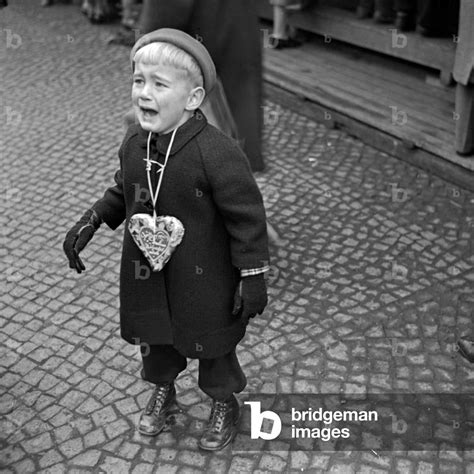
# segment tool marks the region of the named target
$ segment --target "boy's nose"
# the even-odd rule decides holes
[[[140,90],[139,97],[142,98],[149,98],[150,96],[150,86],[146,84],[144,84],[144,85]]]

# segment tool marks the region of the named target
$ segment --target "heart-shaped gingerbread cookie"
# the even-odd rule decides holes
[[[171,216],[158,216],[154,217],[147,214],[135,214],[130,218],[128,226],[129,231],[135,242],[147,259],[153,271],[161,271],[169,260],[176,247],[180,244],[184,235],[184,227],[180,220]]]

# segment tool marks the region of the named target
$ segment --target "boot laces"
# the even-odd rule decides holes
[[[170,389],[169,385],[157,385],[154,390],[146,409],[147,413],[150,414],[153,412],[156,414],[158,414],[167,396]]]
[[[213,427],[213,431],[218,432],[222,431],[224,424],[225,416],[230,403],[216,400],[212,408],[209,424],[209,427]]]

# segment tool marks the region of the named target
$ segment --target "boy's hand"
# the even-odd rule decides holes
[[[232,313],[234,315],[238,315],[241,310],[241,316],[247,323],[249,318],[253,318],[257,314],[262,314],[263,311],[268,302],[266,285],[263,273],[255,275],[242,277],[234,296],[234,305]]]
[[[66,236],[63,245],[64,251],[69,261],[69,268],[76,269],[79,274],[86,269],[79,255],[80,253],[92,238],[95,232],[103,222],[94,210],[90,209],[83,216],[69,231]]]

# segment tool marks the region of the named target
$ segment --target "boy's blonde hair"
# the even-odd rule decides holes
[[[133,58],[134,63],[140,62],[146,64],[162,64],[184,70],[186,71],[190,80],[197,86],[203,87],[204,83],[202,72],[196,60],[189,54],[183,50],[171,44],[163,42],[153,42],[138,49]]]

